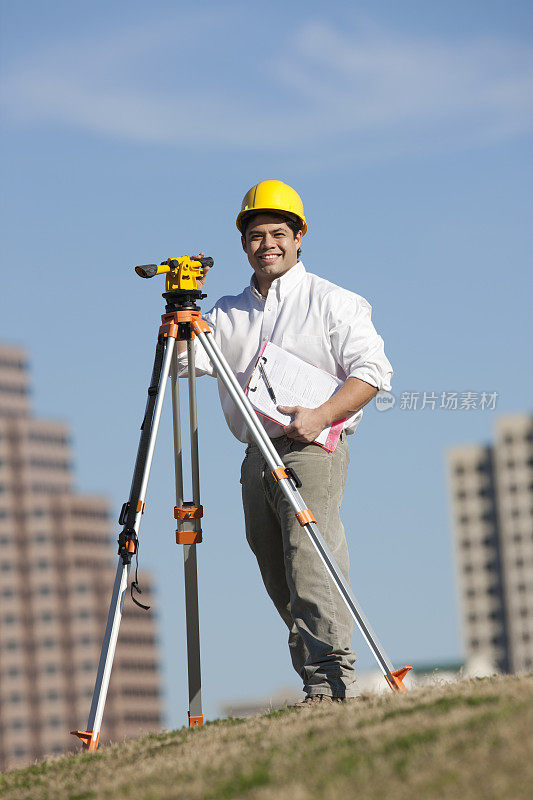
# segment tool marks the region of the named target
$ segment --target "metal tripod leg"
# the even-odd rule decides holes
[[[131,541],[135,543],[138,535],[163,404],[166,385],[170,370],[175,343],[174,339],[170,337],[164,340],[159,337],[151,385],[148,391],[148,399],[132,483],[129,502],[121,515],[121,521]],[[120,555],[111,600],[86,731],[71,731],[82,740],[85,749],[97,750],[102,720],[121,621],[123,604],[131,565],[131,559],[124,550],[124,555]],[[158,354],[163,356],[162,363],[158,364]]]
[[[293,477],[287,473],[281,459],[258,419],[254,410],[210,332],[207,332],[196,326],[194,331],[216,369],[218,376],[237,406],[273,474],[292,507],[300,523],[305,529],[327,570],[337,587],[343,599],[391,688],[397,690],[404,690],[403,679],[410,667],[395,670],[371,627],[319,530],[315,519],[301,497]]]
[[[201,541],[201,534],[198,517],[191,521],[191,533],[196,534],[189,536],[189,540],[196,539],[190,544],[184,544],[185,599],[188,671],[189,706],[188,712],[189,726],[195,727],[203,724],[204,720],[202,710],[198,591],[196,541]],[[188,365],[190,438],[193,502],[191,507],[200,509],[199,459],[198,452],[198,430],[196,406],[196,385],[194,355],[194,349],[188,340]],[[174,449],[176,496],[176,509],[184,508],[182,455],[177,348],[175,348],[171,367]],[[177,542],[181,536],[187,532],[177,530]]]

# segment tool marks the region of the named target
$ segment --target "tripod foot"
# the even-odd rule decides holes
[[[406,688],[403,683],[403,680],[408,672],[413,667],[407,666],[391,672],[389,678],[389,674],[384,676],[387,682],[391,688],[395,691],[406,691]]]
[[[98,747],[99,739],[99,732],[95,736],[93,731],[71,731],[71,734],[76,736],[82,741],[84,750],[92,751],[96,751]]]

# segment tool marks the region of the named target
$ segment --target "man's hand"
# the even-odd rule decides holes
[[[204,266],[203,269],[202,276],[196,279],[197,287],[198,289],[202,290],[206,279],[207,272],[212,268],[208,266]],[[205,253],[203,252],[192,256],[191,257],[192,260],[198,260],[204,257]]]
[[[313,442],[321,432],[328,424],[324,414],[320,409],[310,409],[299,406],[290,407],[282,406],[278,406],[278,410],[283,413],[293,416],[292,422],[284,428],[285,435],[298,441],[309,443]]]

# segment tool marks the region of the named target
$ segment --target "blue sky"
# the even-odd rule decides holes
[[[396,408],[383,414],[371,406],[351,443],[352,462],[343,515],[350,542],[354,591],[395,663],[434,662],[460,657],[445,472],[445,451],[455,443],[490,440],[495,415],[531,410],[531,180],[533,109],[532,9],[528,2],[428,2],[290,3],[42,2],[1,3],[3,135],[1,339],[27,345],[32,363],[36,413],[69,421],[73,429],[78,489],[109,495],[116,513],[128,493],[162,302],[160,284],[138,280],[131,266],[203,250],[215,258],[205,310],[221,295],[240,292],[250,276],[234,222],[244,191],[262,178],[281,178],[301,192],[309,224],[302,255],[306,268],[367,297],[393,367]],[[283,627],[269,604],[244,538],[238,479],[242,448],[225,427],[214,382],[204,378],[198,386],[205,541],[199,550],[203,671],[207,713],[216,716],[222,701],[245,695],[266,695],[283,685],[299,686],[289,667]],[[168,724],[181,725],[187,708],[181,553],[174,543],[170,420],[165,414],[142,529],[142,563],[157,575],[159,626],[165,656]],[[402,392],[498,391],[496,411],[401,410]],[[361,669],[373,664],[359,635],[355,635]]]

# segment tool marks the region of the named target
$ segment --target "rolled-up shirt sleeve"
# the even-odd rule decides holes
[[[216,371],[212,363],[202,345],[198,343],[198,339],[196,337],[193,341],[194,346],[195,366],[195,372],[196,376],[208,375],[212,377],[216,377]],[[181,378],[187,377],[188,373],[188,358],[187,349],[182,353],[178,354],[177,362],[178,366],[178,377]],[[208,324],[214,335],[215,329],[216,307],[202,317]]]
[[[335,296],[328,297],[329,303],[328,322],[331,345],[335,359],[347,377],[354,377],[366,382],[380,390],[390,391],[393,369],[384,352],[384,342],[377,332],[371,320],[371,306],[364,298],[354,293],[341,290],[330,294]]]

